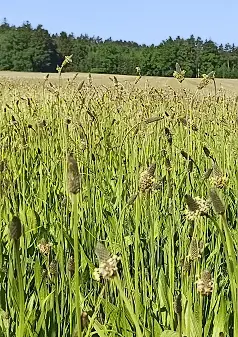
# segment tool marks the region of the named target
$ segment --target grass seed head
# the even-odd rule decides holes
[[[72,154],[69,154],[68,157],[68,188],[70,193],[75,194],[79,193],[81,185],[80,176],[79,172],[78,165]]]
[[[191,268],[191,260],[189,256],[186,256],[183,262],[183,264],[182,268],[184,273],[189,273]]]
[[[214,81],[215,76],[215,72],[213,71],[208,74],[204,74],[202,75],[203,79],[202,77],[201,81],[197,87],[200,90],[207,86],[212,80]]]
[[[207,296],[211,294],[213,290],[213,282],[211,277],[211,273],[207,270],[204,270],[201,274],[201,278],[196,282],[197,284],[197,291],[201,293],[203,296]]]
[[[40,242],[38,246],[40,253],[45,256],[49,256],[52,245],[52,243],[47,243],[47,241],[43,238]]]
[[[193,169],[193,161],[191,160],[189,160],[188,165],[188,172],[191,173],[192,173]]]
[[[187,204],[188,208],[186,211],[186,213],[187,219],[192,221],[199,217],[200,216],[204,216],[208,214],[210,208],[210,204],[209,202],[198,197],[193,198],[189,195],[185,195],[185,200]]]
[[[81,329],[83,330],[88,326],[89,322],[88,313],[84,311],[83,311],[81,315]]]
[[[56,260],[52,260],[49,266],[49,270],[50,274],[54,277],[56,277],[58,273],[58,264]]]
[[[190,157],[184,150],[181,150],[181,154],[184,158],[185,159],[187,160],[191,158]]]
[[[213,169],[212,168],[208,168],[206,172],[204,173],[203,177],[205,180],[209,179],[209,178],[211,175]]]
[[[71,276],[75,273],[75,263],[74,256],[70,256],[69,260],[68,261],[68,271],[70,272]]]
[[[83,331],[86,327],[87,329],[88,323],[89,325],[89,320],[88,313],[85,311],[84,310],[81,314],[81,331]],[[73,333],[72,337],[78,337],[78,330],[77,326],[76,326]]]
[[[176,69],[173,74],[173,77],[177,79],[179,83],[182,83],[183,82],[185,78],[185,74],[186,72],[185,70],[181,70],[180,66],[177,62],[176,65]]]
[[[148,168],[147,171],[149,175],[154,176],[155,171],[156,167],[156,164],[155,163],[151,164]]]
[[[170,146],[171,144],[172,146],[172,135],[170,131],[166,126],[165,128],[165,135]]]
[[[151,191],[153,188],[153,187],[155,180],[154,175],[156,167],[156,164],[152,164],[149,168],[141,173],[140,178],[139,184],[139,188],[142,193],[146,193]]]
[[[225,207],[217,192],[215,188],[212,188],[210,191],[210,196],[213,206],[214,209],[217,214],[221,214],[221,215],[225,213]]]
[[[95,252],[99,261],[99,263],[102,262],[104,262],[108,260],[111,256],[109,252],[106,248],[101,242],[97,242],[95,249]]]
[[[182,311],[182,305],[181,298],[181,294],[180,294],[176,296],[174,303],[174,312],[178,315],[180,315]]]
[[[213,175],[217,177],[222,177],[223,173],[222,175],[222,172],[220,168],[217,164],[218,163],[214,163],[213,166]]]
[[[181,117],[177,119],[178,123],[180,124],[180,123],[184,125],[182,126],[187,126],[188,124],[187,119],[183,117]]]
[[[3,159],[1,162],[0,160],[0,173],[3,173],[5,171],[6,167],[6,163]]]
[[[9,230],[10,238],[14,240],[15,241],[19,240],[21,236],[22,232],[22,227],[20,219],[16,216],[15,215],[12,219],[12,220],[9,225]]]
[[[199,206],[195,199],[191,197],[191,196],[187,194],[186,196],[185,194],[185,200],[187,204],[189,211],[195,212],[195,211],[199,210]]]
[[[205,146],[203,146],[203,150],[206,156],[206,157],[210,158],[211,157],[210,150]]]
[[[190,252],[189,256],[192,261],[197,260],[201,257],[199,248],[199,244],[197,239],[193,238],[191,241],[190,246]]]
[[[107,280],[111,279],[117,275],[117,264],[120,259],[117,255],[115,255],[111,256],[110,254],[103,244],[98,242],[96,246],[95,251],[99,261],[99,268],[95,268],[94,272],[93,273],[93,277],[96,281],[100,281],[101,279],[106,280]]]
[[[170,160],[167,156],[165,159],[165,165],[167,170],[170,171],[171,171],[172,168]]]
[[[215,187],[221,189],[225,188],[227,186],[228,180],[227,176],[223,175],[222,171],[216,163],[214,163],[212,170],[212,174],[210,178],[211,184]]]
[[[42,273],[41,275],[43,280],[47,278],[47,274],[48,274],[46,269],[44,269],[43,268]]]

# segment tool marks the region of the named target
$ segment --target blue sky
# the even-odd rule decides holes
[[[52,33],[63,31],[72,32],[78,35],[86,33],[90,36],[99,36],[104,39],[110,37],[114,39],[131,40],[139,43],[152,44],[159,44],[162,40],[171,36],[174,38],[179,35],[186,38],[192,34],[205,38],[211,38],[218,43],[234,43],[238,46],[238,33],[237,29],[238,13],[238,0],[139,0],[73,0],[67,1],[57,0],[1,0],[0,11],[0,20],[6,17],[9,23],[19,25],[24,21],[30,21],[34,27],[40,23]]]

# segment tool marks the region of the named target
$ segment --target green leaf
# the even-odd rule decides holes
[[[179,337],[179,333],[171,330],[166,330],[162,332],[160,336],[161,337]]]
[[[165,275],[162,269],[161,269],[159,277],[159,281],[158,290],[160,301],[160,308],[165,307],[169,313],[169,309],[168,292],[169,292],[168,285],[167,286]]]

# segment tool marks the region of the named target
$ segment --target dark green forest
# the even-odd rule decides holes
[[[233,44],[218,45],[211,40],[207,40],[203,41],[200,37],[194,37],[192,34],[187,40],[178,36],[176,39],[169,38],[158,45],[152,45],[148,46],[144,44],[140,45],[135,42],[119,40],[115,41],[110,38],[105,40],[99,37],[90,37],[86,35],[74,36],[74,33],[69,34],[62,32],[58,34],[50,34],[41,24],[35,28],[28,22],[18,27],[10,25],[5,18],[0,27],[0,70],[5,70],[35,72],[56,72],[57,64],[61,63],[65,56],[73,54],[73,62],[67,65],[66,71],[94,73],[123,74],[136,74],[136,67],[140,67],[142,75],[167,76],[172,76],[177,61],[180,64],[182,69],[186,70],[186,77],[199,77],[204,73],[215,71],[216,77],[227,78],[238,78],[238,48]]]

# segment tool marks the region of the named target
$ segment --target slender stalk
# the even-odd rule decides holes
[[[101,301],[102,300],[106,285],[104,285],[98,297],[98,299],[95,307],[94,312],[90,320],[90,322],[87,328],[87,332],[85,336],[85,337],[89,337],[90,335],[91,330],[93,326],[95,320],[100,307]]]
[[[124,302],[127,309],[135,326],[136,330],[136,336],[139,337],[143,337],[142,330],[141,332],[140,326],[138,320],[139,317],[135,314],[132,306],[129,301],[125,295],[125,294],[122,288],[121,282],[118,276],[117,275],[114,279],[115,284],[119,292],[120,296]]]
[[[24,287],[22,271],[21,267],[20,254],[19,247],[19,243],[20,242],[16,241],[14,243],[14,248],[16,260],[16,265],[18,282],[19,302],[19,324],[17,332],[17,337],[24,337],[25,325],[25,302]]]
[[[230,282],[232,301],[233,305],[234,317],[234,335],[238,334],[238,318],[237,287],[237,281],[238,275],[234,271],[235,266],[233,261],[236,256],[235,254],[231,236],[229,230],[227,223],[226,216],[223,214],[220,219],[221,219],[220,225],[215,221],[213,220],[214,225],[215,225],[219,232],[224,247],[227,265]],[[235,275],[235,283],[234,280],[234,273]],[[224,231],[223,233],[223,229],[224,227]],[[225,231],[225,236],[224,234]]]
[[[140,263],[139,256],[139,230],[141,213],[140,212],[140,198],[137,198],[136,203],[136,210],[135,229],[135,251],[134,260],[135,280],[135,310],[137,315],[139,316],[139,267]]]
[[[81,324],[81,309],[79,292],[80,292],[79,268],[79,244],[78,239],[79,241],[78,234],[78,202],[77,195],[72,195],[72,221],[74,240],[74,249],[75,269],[75,293],[76,319],[77,323],[78,337],[82,337]]]
[[[179,314],[177,315],[178,323],[178,329],[179,337],[182,337],[182,318],[181,314]]]
[[[234,335],[238,335],[238,296],[237,292],[238,284],[238,274],[236,270],[237,262],[236,253],[234,247],[234,245],[230,232],[227,222],[226,215],[222,214],[221,218],[222,220],[223,228],[225,233],[225,237],[223,236],[224,245],[226,245],[227,264],[229,268],[228,269],[230,281],[231,290],[232,294],[233,305],[234,315]]]

